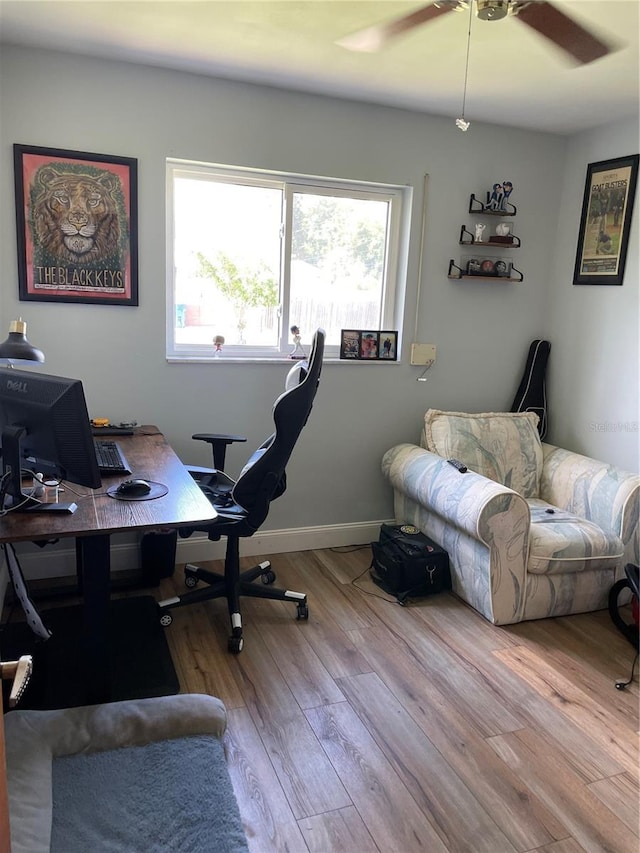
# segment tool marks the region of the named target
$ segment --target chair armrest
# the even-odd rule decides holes
[[[383,457],[382,470],[394,488],[425,507],[428,511],[438,515],[451,524],[489,545],[494,541],[496,536],[513,536],[516,527],[522,536],[528,529],[530,518],[528,505],[524,499],[514,491],[470,470],[462,474],[442,457],[412,444],[402,444],[390,449]],[[502,517],[513,509],[517,511],[510,525],[495,524],[496,517]]]
[[[540,497],[547,502],[594,522],[603,529],[619,536],[626,545],[638,537],[640,509],[640,476],[622,470],[611,465],[543,442],[544,461],[541,480]],[[637,540],[633,552],[638,552]]]
[[[212,475],[217,474],[217,469],[206,466],[201,466],[193,465],[189,463],[186,466],[190,474],[195,475],[205,475],[207,474]]]
[[[246,436],[236,435],[204,433],[192,434],[192,439],[204,441],[210,444],[213,452],[214,466],[217,470],[224,471],[226,450],[228,445],[237,442],[247,442]]]

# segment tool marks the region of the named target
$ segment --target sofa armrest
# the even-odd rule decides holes
[[[207,694],[179,694],[175,695],[123,701],[48,711],[19,711],[12,715],[11,723],[25,727],[26,731],[37,731],[47,742],[53,756],[109,750],[197,734],[210,734],[221,737],[226,729],[226,710],[221,700]]]
[[[443,518],[452,525],[487,544],[496,536],[495,525],[490,522],[496,515],[502,515],[516,506],[519,510],[520,526],[524,525],[528,529],[530,518],[528,505],[524,499],[514,491],[470,470],[462,474],[442,457],[412,444],[402,444],[390,449],[383,457],[382,470],[394,488]]]
[[[390,449],[383,458],[383,471],[393,487],[396,520],[414,523],[448,551],[451,566],[453,591],[491,622],[498,624],[509,624],[522,618],[527,580],[526,564],[530,524],[530,511],[526,500],[516,492],[472,471],[461,474],[442,457],[414,445],[404,444]]]
[[[544,457],[540,496],[543,500],[597,524],[603,529],[619,536],[625,545],[627,560],[637,563],[639,547],[640,487],[640,475],[630,473],[608,464],[543,442]]]

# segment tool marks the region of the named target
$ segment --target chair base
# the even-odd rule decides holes
[[[248,570],[238,573],[236,577],[215,573],[191,564],[185,566],[185,584],[191,591],[179,596],[158,602],[160,624],[166,628],[173,622],[173,617],[169,611],[174,608],[217,598],[227,598],[231,627],[231,634],[228,639],[228,650],[233,653],[239,653],[243,647],[242,619],[238,599],[243,596],[285,601],[289,601],[297,605],[297,620],[308,620],[309,614],[306,594],[272,587],[276,577],[269,561],[265,561]],[[204,581],[208,586],[196,589],[199,581]],[[257,578],[261,578],[261,582],[255,583]]]

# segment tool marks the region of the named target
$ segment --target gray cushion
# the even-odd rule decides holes
[[[53,760],[53,814],[51,853],[86,853],[92,851],[115,853],[206,853],[240,853],[248,850],[237,804],[225,760],[223,745],[217,737],[208,735],[192,736],[100,752],[62,756]]]

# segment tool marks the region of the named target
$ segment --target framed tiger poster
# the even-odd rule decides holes
[[[138,306],[137,205],[137,159],[14,144],[14,155],[19,288],[20,301],[65,302]]]

